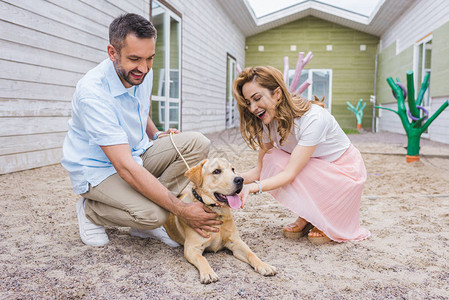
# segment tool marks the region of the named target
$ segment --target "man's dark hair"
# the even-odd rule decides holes
[[[139,38],[156,38],[157,32],[155,28],[152,23],[143,17],[139,15],[131,13],[127,13],[120,16],[113,20],[109,27],[109,42],[119,53],[123,45],[127,35],[131,33],[135,34]]]

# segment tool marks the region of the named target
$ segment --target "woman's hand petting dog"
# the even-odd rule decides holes
[[[237,195],[240,197],[241,201],[241,208],[243,208],[246,203],[248,196],[250,193],[250,191],[249,184],[247,184],[243,186],[242,191]]]

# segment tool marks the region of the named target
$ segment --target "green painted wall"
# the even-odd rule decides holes
[[[378,64],[377,87],[376,101],[381,104],[390,103],[396,103],[396,99],[393,97],[391,89],[386,80],[387,78],[392,77],[396,82],[396,78],[399,78],[402,83],[406,86],[406,72],[413,69],[413,51],[414,45],[408,48],[397,55],[396,54],[396,42],[388,46],[388,47],[378,55]]]
[[[305,52],[312,51],[314,55],[313,59],[307,64],[306,68],[332,69],[333,74],[332,91],[332,113],[343,128],[356,128],[356,117],[347,109],[346,101],[356,104],[361,97],[368,104],[364,111],[363,128],[371,130],[371,123],[372,107],[368,98],[374,93],[374,78],[375,58],[379,38],[359,31],[310,16],[246,38],[247,49],[245,61],[247,66],[270,65],[277,68],[282,72],[284,66],[283,57],[288,55],[291,69],[295,68],[299,52]],[[297,45],[297,52],[290,51],[290,45]],[[326,45],[333,45],[333,51],[326,51]],[[264,52],[257,51],[259,44],[264,46]],[[366,45],[366,51],[360,51],[360,45]]]
[[[440,97],[449,95],[449,22],[439,28],[433,32],[432,47],[431,78],[431,87],[430,92],[432,97]]]

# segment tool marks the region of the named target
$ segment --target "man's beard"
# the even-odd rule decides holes
[[[139,83],[132,82],[132,81],[129,74],[134,71],[137,71],[137,70],[138,69],[134,69],[126,73],[126,72],[124,69],[120,68],[120,61],[118,58],[117,62],[114,62],[114,66],[118,75],[122,78],[128,83],[133,86],[138,85],[140,85],[143,81],[145,77],[148,73],[143,74],[143,77],[141,78]],[[143,73],[139,71],[137,72],[141,73]]]

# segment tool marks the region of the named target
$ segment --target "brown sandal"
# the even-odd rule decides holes
[[[313,244],[318,245],[327,243],[331,241],[331,239],[322,232],[322,231],[315,227],[314,226],[310,232],[313,232],[318,233],[322,236],[312,236],[308,235],[308,240]]]
[[[307,223],[304,227],[305,228],[300,229],[298,225],[294,223],[293,223],[284,227],[283,231],[283,235],[288,238],[297,239],[306,235],[307,235],[310,230],[313,226],[311,223]]]

